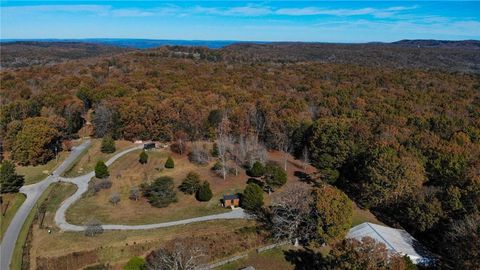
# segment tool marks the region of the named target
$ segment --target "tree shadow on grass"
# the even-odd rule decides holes
[[[291,263],[295,265],[295,270],[316,270],[327,269],[327,263],[321,254],[309,248],[305,248],[301,249],[292,250],[294,249],[284,251],[285,259]]]

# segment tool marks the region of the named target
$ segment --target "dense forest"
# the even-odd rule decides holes
[[[391,47],[383,54],[367,63],[362,60],[376,55],[372,53],[358,56],[358,60],[321,61],[317,56],[330,49],[299,44],[277,45],[249,45],[241,44],[219,50],[191,47],[166,47],[66,62],[48,66],[35,66],[1,71],[1,111],[0,124],[3,149],[10,160],[22,165],[43,163],[54,157],[54,150],[63,140],[76,137],[79,130],[86,125],[92,125],[95,136],[102,137],[106,135],[130,140],[139,139],[164,141],[214,139],[216,126],[226,118],[230,124],[229,135],[237,140],[255,133],[268,148],[288,151],[300,159],[308,152],[310,162],[318,169],[318,174],[310,176],[332,184],[341,189],[360,206],[370,209],[389,225],[404,227],[433,251],[442,256],[442,265],[459,269],[474,269],[480,265],[480,128],[480,77],[477,72],[480,64],[478,50],[449,48],[440,49],[399,47],[398,51],[406,51],[404,59],[391,58],[386,64],[376,65],[379,60],[397,52]],[[341,45],[333,45],[330,53],[341,59]],[[445,58],[430,57],[445,52]],[[357,55],[354,48],[349,54]],[[284,50],[283,45],[294,49]]]

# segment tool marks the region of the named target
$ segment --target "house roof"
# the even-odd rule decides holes
[[[431,253],[406,231],[401,229],[397,229],[393,228],[365,222],[350,229],[347,235],[347,238],[354,238],[358,240],[362,239],[364,237],[370,237],[377,241],[385,244],[388,250],[404,255],[408,255],[414,263],[421,264],[429,264],[434,258],[433,254]]]
[[[230,200],[239,199],[239,196],[236,194],[231,194],[229,195],[223,195],[223,200]]]

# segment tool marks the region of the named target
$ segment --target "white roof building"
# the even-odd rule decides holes
[[[405,230],[393,228],[365,222],[350,229],[346,237],[360,240],[364,237],[370,237],[379,242],[383,243],[389,251],[394,252],[402,256],[407,255],[415,264],[430,265],[434,260],[434,256],[414,238],[407,232]]]

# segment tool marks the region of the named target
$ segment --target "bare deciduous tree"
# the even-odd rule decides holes
[[[299,183],[285,187],[285,190],[278,194],[273,198],[273,202],[270,208],[270,226],[273,237],[277,240],[281,240],[285,239],[294,240],[296,246],[299,240],[308,240],[313,239],[316,233],[315,212],[312,206],[313,204],[310,187],[308,185]]]
[[[109,108],[102,102],[96,107],[94,112],[92,121],[94,125],[95,129],[95,135],[99,137],[103,137],[109,133],[112,125],[112,118],[113,114],[110,108]]]
[[[112,193],[109,199],[109,202],[113,204],[113,205],[117,205],[120,201],[121,199],[119,193],[115,192],[113,193]]]
[[[303,170],[306,171],[307,167],[308,166],[310,161],[309,158],[309,152],[307,147],[304,147],[302,152],[302,156]]]
[[[147,265],[148,269],[155,270],[192,270],[196,269],[200,266],[205,255],[204,249],[200,246],[194,243],[189,242],[185,241],[176,241],[171,245],[152,252],[147,258]]]
[[[130,190],[129,199],[137,201],[139,200],[141,196],[141,192],[139,188],[140,187],[134,186],[130,188]]]
[[[89,236],[91,237],[100,234],[102,234],[104,230],[101,224],[98,220],[92,219],[85,224],[85,230],[84,232],[85,236]]]
[[[206,149],[204,145],[200,145],[197,141],[192,144],[192,148],[189,154],[189,160],[194,163],[202,165],[207,164],[210,160],[210,155],[208,149]]]
[[[229,136],[230,130],[230,123],[227,116],[225,114],[217,129],[217,140],[216,140],[218,151],[218,158],[220,162],[221,166],[221,175],[225,181],[228,170],[228,165],[227,163],[229,159],[229,154],[232,144],[232,140],[230,134]]]

